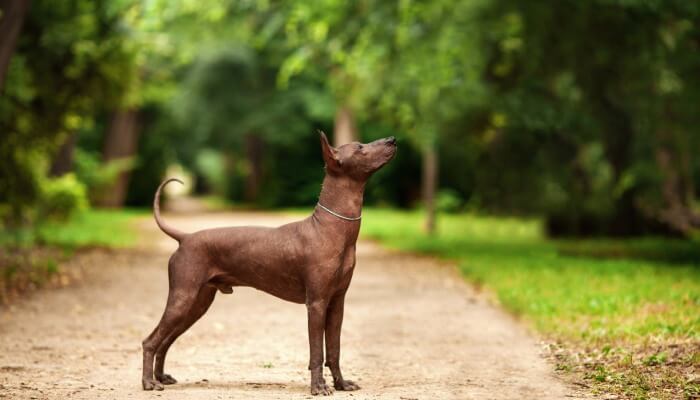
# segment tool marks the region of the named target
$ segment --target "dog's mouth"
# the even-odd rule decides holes
[[[391,153],[393,158],[397,150],[397,145],[395,140],[387,143],[387,147]]]
[[[397,146],[395,142],[390,142],[386,144],[385,149],[386,158],[382,165],[386,164],[387,163],[392,160],[395,156],[397,151]]]

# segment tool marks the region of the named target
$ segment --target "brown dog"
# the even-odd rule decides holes
[[[165,310],[157,327],[143,342],[143,371],[142,382],[144,390],[162,390],[164,385],[176,383],[175,379],[164,373],[164,363],[167,352],[172,343],[207,311],[217,292],[232,293],[232,286],[250,286],[291,302],[307,304],[310,354],[311,394],[332,394],[323,377],[323,348],[325,332],[326,364],[330,368],[336,390],[358,390],[359,386],[343,377],[339,366],[341,329],[345,295],[351,280],[355,264],[355,252],[365,185],[369,177],[392,159],[396,151],[396,140],[392,137],[378,140],[368,144],[352,143],[334,149],[320,131],[322,150],[326,172],[318,204],[312,215],[304,220],[274,228],[258,227],[236,227],[212,229],[186,234],[165,224],[159,214],[160,191],[172,178],[161,184],[155,194],[154,213],[156,221],[161,230],[179,242],[179,247],[169,260],[169,293]]]

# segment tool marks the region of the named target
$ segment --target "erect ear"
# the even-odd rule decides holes
[[[325,164],[330,167],[335,167],[340,166],[340,162],[337,153],[337,149],[331,146],[329,142],[327,137],[323,131],[319,130],[318,131],[320,138],[322,154]]]

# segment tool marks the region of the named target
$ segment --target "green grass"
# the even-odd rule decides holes
[[[657,337],[666,338],[700,338],[700,243],[663,239],[576,241],[551,241],[543,237],[539,220],[489,217],[465,214],[444,216],[439,219],[439,235],[431,237],[424,234],[422,228],[423,219],[421,213],[374,209],[367,209],[363,216],[363,234],[398,249],[431,254],[458,260],[460,269],[469,280],[494,292],[499,300],[507,309],[531,322],[539,331],[562,338],[590,341]]]
[[[454,259],[467,279],[493,293],[503,306],[526,321],[549,339],[552,359],[558,371],[575,380],[584,380],[594,394],[613,393],[625,398],[640,399],[698,398],[700,384],[690,371],[700,370],[700,242],[651,238],[628,240],[548,240],[542,234],[541,222],[533,219],[499,218],[466,214],[444,216],[439,219],[439,235],[432,237],[423,234],[421,213],[367,208],[363,213],[363,234],[393,248]]]
[[[144,210],[122,209],[109,210],[105,209],[92,209],[64,223],[46,223],[39,230],[39,236],[41,241],[46,244],[64,247],[81,247],[90,246],[113,247],[128,247],[136,243],[138,236],[132,225],[135,219],[150,214]]]
[[[147,215],[147,211],[128,209],[91,209],[73,217],[66,221],[56,221],[46,222],[33,229],[25,229],[11,232],[3,230],[0,234],[0,247],[7,246],[17,246],[26,248],[38,245],[54,246],[70,249],[93,246],[106,247],[125,247],[133,245],[138,239],[135,229],[131,226],[136,217]]]

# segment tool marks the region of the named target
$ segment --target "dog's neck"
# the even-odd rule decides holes
[[[333,175],[327,173],[324,178],[320,195],[319,196],[319,203],[336,213],[340,214],[347,217],[357,217],[361,215],[365,185],[365,182],[359,182],[350,178],[341,176]],[[316,213],[320,212],[317,209]]]

